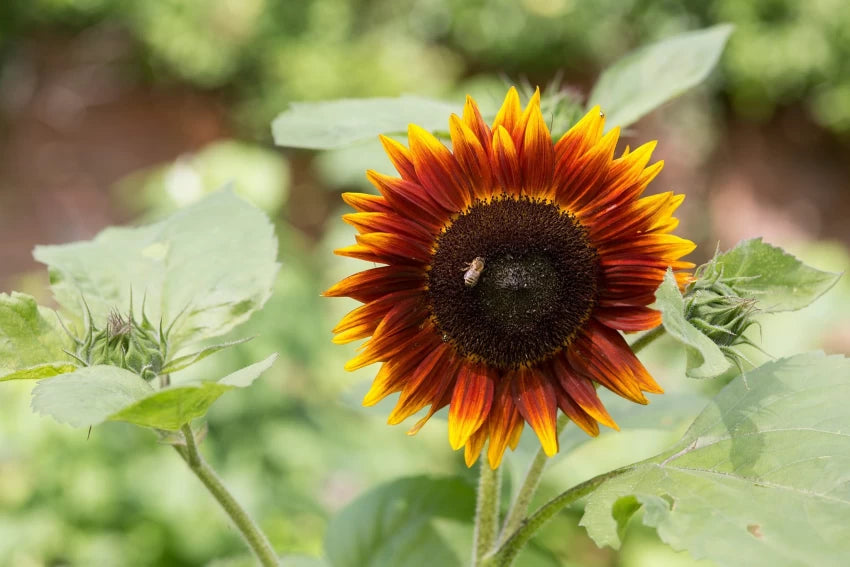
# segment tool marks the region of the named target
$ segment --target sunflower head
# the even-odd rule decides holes
[[[343,343],[370,337],[346,366],[350,371],[374,363],[382,364],[363,404],[370,405],[393,393],[401,393],[388,421],[394,425],[430,405],[429,411],[409,430],[412,435],[438,410],[449,405],[449,441],[454,450],[464,446],[467,465],[475,463],[487,441],[489,466],[497,468],[507,447],[515,448],[526,421],[533,428],[548,456],[558,452],[556,424],[559,409],[591,436],[599,433],[598,423],[617,428],[595,392],[597,384],[637,403],[648,403],[643,392],[663,392],[629,348],[621,333],[650,329],[660,324],[660,314],[649,307],[668,266],[678,271],[694,267],[680,260],[695,244],[669,233],[678,225],[673,213],[684,197],[671,192],[641,197],[664,163],[648,165],[655,142],[613,157],[619,134],[617,127],[603,135],[604,115],[596,107],[554,144],[542,115],[538,90],[523,111],[516,90],[511,88],[492,125],[485,123],[474,100],[468,97],[462,116],[448,118],[452,151],[421,127],[410,125],[407,146],[384,136],[381,140],[400,177],[366,173],[380,194],[344,193],[343,198],[356,212],[342,217],[357,230],[356,243],[335,253],[382,264],[344,279],[325,292],[326,296],[347,296],[363,302],[334,328],[335,342]],[[676,275],[681,285],[688,281],[687,272]]]

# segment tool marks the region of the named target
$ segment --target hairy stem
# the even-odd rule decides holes
[[[630,469],[628,467],[598,476],[559,495],[543,506],[527,519],[528,507],[539,484],[548,459],[541,447],[537,453],[528,470],[516,498],[509,511],[499,537],[499,549],[486,557],[480,563],[481,567],[509,566],[521,549],[540,528],[559,511],[576,500],[592,492],[604,481]],[[631,346],[632,351],[636,354],[660,337],[666,332],[663,326],[658,326],[639,337]],[[559,436],[569,420],[565,415],[560,415],[558,422],[558,432]]]
[[[665,330],[663,326],[659,325],[659,326],[643,334],[630,345],[633,352],[636,354],[665,333]]]
[[[173,445],[191,469],[227,513],[242,536],[246,544],[253,552],[263,567],[279,567],[279,560],[268,539],[251,517],[226,488],[221,480],[200,453],[191,427],[187,423],[181,429],[185,442],[185,447],[180,445]]]
[[[508,513],[500,534],[500,543],[504,542],[507,537],[518,529],[528,513],[528,507],[539,484],[543,471],[549,460],[544,451],[540,448],[530,465],[524,480]],[[561,433],[569,421],[568,417],[562,414],[558,419],[557,428],[557,435]]]
[[[473,549],[473,565],[478,565],[481,559],[492,550],[496,542],[498,531],[500,503],[501,473],[500,469],[493,470],[487,463],[482,461],[480,465],[480,474],[477,501]]]
[[[591,493],[603,483],[633,469],[635,465],[625,467],[597,476],[574,487],[555,497],[545,504],[521,524],[520,528],[516,531],[495,551],[489,555],[480,563],[480,567],[509,567],[520,551],[540,528],[566,506]]]

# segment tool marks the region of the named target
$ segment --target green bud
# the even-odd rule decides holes
[[[162,369],[166,357],[167,345],[164,334],[154,327],[144,315],[141,322],[137,321],[131,311],[126,317],[116,310],[109,313],[102,329],[92,319],[86,307],[85,330],[82,338],[75,338],[77,345],[75,357],[78,361],[87,366],[98,365],[112,365],[132,371],[149,381],[157,377]]]
[[[746,345],[758,348],[745,334],[754,325],[759,325],[755,318],[759,312],[756,298],[744,296],[738,292],[742,278],[725,278],[722,269],[713,260],[697,268],[695,272],[695,280],[686,287],[684,295],[685,316],[690,323],[719,346],[726,356],[739,366],[746,358],[736,347]]]

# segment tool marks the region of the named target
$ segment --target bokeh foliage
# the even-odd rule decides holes
[[[843,31],[850,27],[850,11],[843,0],[707,0],[703,2],[675,2],[671,0],[600,0],[592,3],[569,0],[337,0],[246,0],[238,3],[227,0],[9,0],[0,7],[0,39],[8,50],[16,49],[16,42],[35,30],[54,29],[69,31],[112,25],[127,31],[135,41],[137,72],[157,82],[180,81],[205,89],[223,89],[231,97],[236,121],[264,138],[266,125],[288,101],[354,96],[394,95],[406,92],[441,95],[451,90],[459,78],[497,73],[545,78],[561,67],[574,80],[586,79],[630,49],[677,33],[721,23],[733,23],[737,30],[721,62],[715,87],[723,91],[738,114],[755,119],[770,117],[776,107],[801,102],[824,127],[840,132],[850,130],[850,36]]]
[[[453,92],[481,87],[494,72],[547,78],[554,69],[564,68],[571,82],[585,86],[597,71],[637,45],[681,31],[729,21],[737,27],[712,83],[735,111],[749,118],[765,118],[778,106],[802,102],[822,124],[839,132],[850,130],[850,35],[850,13],[840,0],[717,0],[683,3],[669,1],[481,0],[304,0],[188,0],[13,0],[0,4],[0,58],[21,49],[24,41],[47,31],[70,35],[113,25],[132,37],[134,50],[127,72],[156,85],[180,83],[222,95],[238,130],[249,138],[270,139],[267,123],[291,101],[413,92],[460,100]],[[279,350],[283,356],[261,381],[233,398],[223,398],[209,416],[210,432],[203,448],[237,494],[257,516],[281,552],[319,555],[327,522],[340,506],[376,483],[405,475],[452,474],[471,479],[459,456],[445,450],[445,424],[436,418],[414,441],[384,424],[385,406],[367,410],[357,407],[371,373],[343,374],[342,363],[353,351],[331,345],[329,330],[350,304],[319,299],[317,292],[361,266],[332,256],[330,250],[351,240],[341,222],[309,238],[282,220],[278,227],[284,274],[266,306],[242,330],[257,339],[216,355],[187,371],[196,377],[221,376]],[[154,446],[155,437],[123,424],[107,424],[86,435],[29,414],[29,384],[4,384],[0,413],[0,565],[199,565],[218,557],[242,558],[243,549],[214,505],[168,448]],[[569,429],[563,446],[577,452],[556,462],[541,499],[608,468],[649,457],[671,445],[687,422],[673,408],[696,416],[713,390],[710,384],[680,384],[684,361],[673,367],[659,361],[672,350],[668,342],[649,354],[653,371],[669,392],[645,409],[606,400],[626,432],[607,433],[594,442]],[[269,164],[267,149],[230,144],[137,179],[146,192],[133,211],[159,213],[183,204],[168,191],[167,181],[194,169],[205,192],[225,177],[250,179],[261,171],[269,200],[253,199],[272,212],[288,207],[288,173]],[[555,519],[519,560],[528,566],[693,565],[689,557],[674,554],[647,531],[631,531],[620,554],[597,549],[577,525],[580,509]],[[767,350],[777,355],[820,347],[848,313],[850,289],[844,281],[834,293],[793,319],[776,317],[765,336]],[[343,185],[369,165],[336,163],[320,157],[325,175]],[[824,255],[822,266],[841,271],[850,264],[842,251],[822,246],[800,256]],[[508,471],[520,475],[535,442],[524,438],[519,456],[507,462]],[[227,161],[230,173],[207,171]]]

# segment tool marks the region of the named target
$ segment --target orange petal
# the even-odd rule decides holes
[[[598,349],[598,353],[607,359],[611,365],[620,368],[627,368],[632,377],[643,391],[654,393],[663,393],[663,389],[657,384],[637,357],[621,334],[591,319],[586,326],[585,333],[591,339]]]
[[[428,195],[420,185],[404,180],[387,176],[369,169],[366,175],[368,180],[383,194],[383,200],[389,204],[393,210],[403,217],[419,223],[435,232],[441,230],[447,218],[446,212],[432,199]]]
[[[431,194],[446,211],[463,211],[471,200],[471,190],[469,182],[449,149],[430,133],[417,125],[411,124],[408,131],[408,135],[412,158],[420,183],[429,189]]]
[[[515,87],[511,87],[508,92],[502,106],[498,112],[493,123],[493,131],[497,130],[499,126],[504,127],[508,133],[512,133],[519,124],[522,112],[518,93]]]
[[[406,372],[393,371],[394,367],[388,362],[383,363],[362,402],[363,406],[372,406],[391,394],[402,390],[408,378]]]
[[[628,332],[635,332],[654,328],[661,324],[661,313],[648,307],[635,306],[605,307],[600,306],[595,309],[593,316],[597,320],[610,328]]]
[[[614,128],[580,158],[576,160],[561,160],[556,165],[554,182],[558,200],[565,206],[577,212],[586,206],[592,207],[595,199],[599,196],[600,190],[607,177],[619,135],[619,128]]]
[[[395,213],[371,212],[359,212],[342,215],[343,221],[352,226],[361,234],[371,232],[383,232],[396,233],[428,245],[434,241],[434,235],[432,231]]]
[[[546,125],[540,110],[540,94],[538,89],[529,104],[523,119],[525,126],[520,148],[520,167],[522,174],[524,192],[532,196],[538,196],[551,194],[553,189],[554,167],[554,148],[549,130]]]
[[[371,339],[360,347],[361,351],[357,356],[347,362],[344,367],[348,371],[353,371],[377,362],[384,362],[397,355],[412,344],[430,344],[438,340],[432,324],[426,322],[422,329],[412,328],[390,337],[380,337]]]
[[[382,266],[357,273],[345,278],[321,294],[326,297],[350,297],[365,303],[376,300],[390,293],[403,290],[424,290],[427,280],[424,272],[421,268],[397,266]]]
[[[491,409],[487,426],[489,438],[488,455],[488,460],[492,469],[496,469],[500,464],[505,450],[514,437],[517,427],[522,425],[522,418],[513,401],[511,394],[510,381],[504,377],[499,380]]]
[[[595,106],[578,122],[562,136],[555,146],[556,162],[567,161],[564,165],[569,168],[570,162],[580,159],[590,148],[596,144],[602,135],[605,121],[599,106]]]
[[[486,151],[489,151],[490,142],[492,138],[491,130],[482,117],[476,102],[471,97],[467,95],[462,118],[464,123],[476,136],[479,142]]]
[[[516,405],[523,418],[530,425],[537,435],[544,451],[550,457],[557,453],[558,449],[557,422],[557,401],[554,388],[545,377],[540,374],[540,369],[522,367],[511,376],[513,397]]]
[[[450,132],[454,156],[470,181],[475,196],[482,197],[489,197],[492,191],[492,175],[490,161],[487,152],[475,133],[456,115],[451,115],[450,120]]]
[[[599,427],[597,421],[588,414],[560,388],[556,388],[556,397],[558,406],[570,420],[578,426],[589,435],[594,437],[599,435]]]
[[[494,130],[492,145],[493,155],[493,167],[495,172],[496,182],[503,191],[519,191],[521,183],[521,177],[518,154],[512,138],[506,129],[501,126],[497,126]]]
[[[388,417],[388,423],[394,425],[399,423],[428,405],[440,399],[445,388],[455,379],[449,361],[450,348],[445,343],[441,343],[427,355],[413,372],[403,389],[396,406]]]
[[[486,426],[482,426],[470,437],[466,444],[464,454],[465,462],[468,467],[471,467],[478,459],[488,435],[488,431]]]
[[[599,398],[593,383],[588,379],[578,375],[567,363],[563,356],[555,356],[552,360],[553,373],[557,378],[562,389],[580,408],[598,422],[613,429],[620,430],[610,415]]]
[[[414,164],[409,151],[404,145],[397,141],[381,134],[379,138],[389,158],[402,178],[414,182],[418,182]]]
[[[370,194],[353,192],[346,192],[341,195],[344,202],[356,210],[362,212],[392,212],[392,208],[384,197]]]
[[[481,427],[488,417],[494,394],[494,383],[492,375],[484,367],[467,363],[462,366],[458,375],[449,409],[448,433],[451,447],[455,450],[466,444],[470,436]]]

